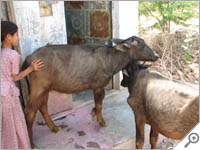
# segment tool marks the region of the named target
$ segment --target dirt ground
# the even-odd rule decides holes
[[[72,110],[63,112],[51,117],[54,118],[58,118],[55,116],[65,116],[54,121],[54,123],[60,127],[60,131],[56,133],[52,133],[46,125],[41,123],[38,124],[36,123],[33,128],[33,141],[38,149],[65,149],[70,150],[89,149],[94,150],[101,149],[105,149],[109,150],[114,149],[135,149],[135,137],[136,133],[134,115],[131,109],[127,104],[128,90],[125,88],[121,90],[106,90],[106,95],[104,100],[103,109],[103,116],[106,122],[106,127],[100,127],[96,120],[96,117],[92,118],[90,114],[91,111],[94,106],[93,96],[91,90],[87,90],[73,95],[74,101],[73,100],[74,106]],[[172,140],[165,137],[161,135],[159,135],[157,147],[159,149],[166,149],[173,146],[174,147],[179,141]],[[145,129],[145,140],[143,150],[150,149],[149,136],[150,130],[150,126],[146,124]]]
[[[187,27],[185,27],[171,23],[171,32],[169,33],[162,33],[161,31],[154,29],[148,29],[148,26],[152,25],[154,21],[152,18],[140,17],[142,23],[143,21],[143,23],[140,27],[140,35],[153,50],[158,54],[160,58],[157,62],[151,64],[153,65],[151,69],[153,69],[161,73],[170,79],[175,80],[180,80],[184,82],[188,82],[198,84],[199,82],[199,19],[192,19],[188,21],[193,25],[191,25]]]

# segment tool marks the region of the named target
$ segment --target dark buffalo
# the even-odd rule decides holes
[[[160,133],[169,138],[176,139],[181,139],[198,123],[199,117],[199,93],[198,86],[179,82],[177,81],[171,81],[163,76],[157,72],[148,70],[140,64],[132,61],[123,71],[123,79],[121,83],[122,86],[128,87],[129,92],[128,103],[132,110],[135,115],[136,129],[136,148],[141,149],[144,143],[144,129],[145,123],[151,124],[150,139],[151,149],[156,149],[156,145],[158,138],[158,134]]]
[[[35,51],[32,55],[28,56],[23,64],[23,69],[30,65],[31,61],[35,59],[43,59],[45,66],[43,70],[38,72],[32,72],[30,75],[30,95],[29,99],[25,108],[25,115],[27,123],[29,135],[32,143],[32,127],[35,117],[37,110],[39,109],[43,116],[48,126],[52,131],[57,132],[58,128],[53,122],[49,116],[47,111],[47,107],[48,95],[49,91],[53,90],[65,93],[73,93],[82,91],[88,89],[92,89],[94,94],[95,107],[93,108],[92,113],[97,115],[97,120],[101,126],[106,125],[102,116],[102,103],[105,95],[104,88],[108,83],[112,76],[118,72],[128,64],[132,60],[156,61],[158,57],[154,55],[153,50],[145,43],[143,39],[134,36],[124,40],[113,40],[116,44],[115,46],[111,47],[104,45],[84,44],[86,45],[49,45],[42,47]]]

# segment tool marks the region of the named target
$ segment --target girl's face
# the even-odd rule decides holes
[[[12,39],[11,42],[12,46],[17,46],[18,44],[19,39],[18,35],[18,31],[13,34],[15,35],[12,35]]]
[[[18,44],[19,39],[18,35],[18,31],[13,34],[14,35],[8,34],[7,37],[8,40],[12,46],[17,46]]]

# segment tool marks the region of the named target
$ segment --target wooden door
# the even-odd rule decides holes
[[[11,2],[6,1],[2,1],[1,4],[1,20],[4,21],[13,21],[11,22],[16,23],[16,21],[14,15],[14,11],[12,5],[13,7],[13,3]],[[20,97],[19,95],[21,105],[23,109],[25,106],[25,99],[27,99],[27,94],[25,94],[25,90],[26,92],[27,90],[26,88],[22,88],[22,85],[25,85],[23,86],[27,85],[26,81],[24,79],[20,81],[17,81],[16,84],[17,86],[20,90]],[[19,54],[21,54],[21,52],[19,48],[19,46],[18,46],[14,48],[16,49],[14,50],[18,51]]]
[[[1,20],[3,21],[8,20],[8,13],[7,8],[6,1],[2,1],[1,4]]]

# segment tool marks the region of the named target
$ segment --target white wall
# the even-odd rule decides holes
[[[112,14],[113,32],[113,38],[127,39],[128,38],[135,35],[137,36],[138,34],[138,1],[113,1],[112,4]],[[122,79],[122,72],[119,73],[114,76],[114,88],[116,89],[120,89],[120,83]]]
[[[40,17],[39,2],[40,1],[13,1],[14,9],[16,17],[17,24],[19,28],[20,46],[21,51],[22,53],[23,59],[28,55],[35,51],[38,48],[47,44],[47,43],[58,44],[66,44],[67,42],[67,38],[64,8],[64,2],[62,1],[57,2],[54,4],[52,4],[53,16],[50,16]]]
[[[119,1],[119,37],[123,39],[127,38],[134,35],[138,35],[138,1]]]

